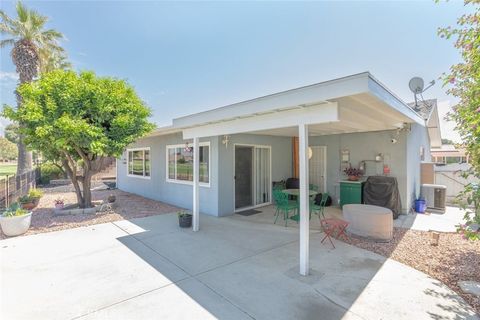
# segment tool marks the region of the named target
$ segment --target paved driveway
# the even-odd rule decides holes
[[[298,276],[298,229],[250,222],[242,219],[201,216],[201,231],[179,230],[175,214],[168,214],[4,240],[0,241],[1,265],[1,319],[261,319],[477,319],[473,312],[454,292],[424,274],[399,263],[341,242],[336,242],[337,249],[320,244],[321,234],[316,231],[311,235],[311,276],[305,277]]]

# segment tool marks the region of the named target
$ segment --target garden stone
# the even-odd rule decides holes
[[[480,297],[480,283],[475,281],[459,281],[458,284],[462,290],[463,292],[475,295],[475,296]]]

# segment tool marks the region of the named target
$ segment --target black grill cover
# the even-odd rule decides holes
[[[380,176],[370,176],[366,180],[363,191],[363,199],[365,204],[375,205],[383,207],[388,208],[393,211],[393,218],[397,219],[400,213],[401,209],[401,201],[396,178],[392,177]]]

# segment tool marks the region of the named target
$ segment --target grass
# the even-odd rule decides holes
[[[17,165],[15,164],[0,164],[0,176],[11,175],[15,174],[17,169]]]

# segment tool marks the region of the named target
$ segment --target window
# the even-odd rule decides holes
[[[133,176],[150,178],[150,148],[137,148],[135,149],[127,149],[128,165],[128,175]]]
[[[193,148],[182,145],[174,145],[172,146],[167,146],[167,181],[174,182],[181,182],[189,183],[193,181]],[[200,143],[199,150],[199,182],[202,184],[209,184],[209,172],[210,144],[208,143]]]

